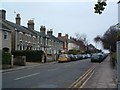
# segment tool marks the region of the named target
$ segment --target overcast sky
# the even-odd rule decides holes
[[[53,33],[56,37],[58,33],[62,33],[63,35],[68,34],[70,35],[68,36],[75,36],[75,33],[84,34],[88,35],[87,36],[88,41],[94,45],[95,45],[94,41],[92,40],[98,35],[103,35],[106,30],[112,25],[114,25],[118,23],[118,6],[116,2],[107,2],[107,6],[103,13],[100,15],[94,13],[94,4],[97,2],[46,2],[48,1],[44,2],[15,2],[15,0],[12,1],[14,2],[3,2],[2,4],[2,8],[0,9],[5,9],[7,12],[7,20],[9,20],[13,22],[15,22],[15,18],[16,14],[13,12],[19,13],[22,19],[21,24],[21,25],[26,26],[27,26],[27,21],[34,18],[35,26],[35,30],[39,31],[39,29],[41,25],[45,25],[47,29],[53,29]]]

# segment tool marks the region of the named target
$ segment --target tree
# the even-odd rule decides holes
[[[107,7],[107,5],[106,1],[108,0],[98,0],[97,5],[96,3],[94,8],[95,10],[94,14],[95,13],[102,14],[102,10],[103,12],[105,8],[106,5]],[[120,0],[117,2],[119,5],[120,1]]]
[[[119,27],[120,25],[119,24],[117,25],[112,26],[104,33],[105,34],[101,37],[98,36],[93,39],[96,40],[98,42],[102,42],[103,47],[104,49],[108,49],[110,51],[115,52],[116,50],[116,43],[119,39],[120,41],[120,28]]]
[[[98,34],[98,36],[94,38],[94,41],[97,43],[101,41],[101,38]]]
[[[97,43],[101,42],[101,37],[99,35],[95,37],[94,40],[96,44],[96,49],[97,47]]]
[[[75,36],[77,40],[82,41],[86,46],[88,44],[87,35],[85,34],[79,34],[78,32],[74,34],[76,35]]]

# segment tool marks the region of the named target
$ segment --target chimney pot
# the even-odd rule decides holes
[[[33,31],[34,29],[34,21],[32,20],[28,20],[28,24],[27,22],[28,26],[28,28],[32,29]]]
[[[47,31],[47,35],[52,35],[53,33],[52,29],[49,30],[51,31]]]
[[[40,28],[40,32],[45,34],[46,30],[46,27],[45,26],[41,26]]]
[[[65,35],[68,40],[68,34],[65,34]]]
[[[58,37],[61,37],[62,35],[62,33],[58,33]]]
[[[21,21],[20,14],[17,14],[16,17],[16,24],[19,25],[21,24]]]
[[[0,19],[6,20],[6,10],[0,10]]]

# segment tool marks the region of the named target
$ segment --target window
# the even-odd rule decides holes
[[[8,39],[8,32],[6,31],[4,31],[4,39]]]

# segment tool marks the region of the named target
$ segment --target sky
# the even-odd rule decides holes
[[[52,0],[53,1],[44,0],[46,1],[41,1],[33,0],[35,1],[22,0],[19,2],[18,2],[15,0],[5,0],[2,2],[2,6],[1,9],[5,9],[6,11],[6,19],[10,21],[15,22],[15,18],[17,13],[19,13],[21,17],[21,25],[26,26],[27,28],[27,24],[28,20],[33,19],[34,19],[35,25],[35,30],[39,31],[40,30],[40,26],[42,25],[46,26],[47,29],[53,29],[53,33],[56,37],[58,34],[58,33],[62,33],[62,35],[68,34],[70,36],[75,37],[75,33],[79,33],[80,35],[85,34],[87,37],[88,43],[93,43],[91,44],[95,45],[94,38],[98,35],[103,35],[111,25],[114,25],[118,23],[118,6],[116,2],[111,1],[107,2],[107,6],[104,11],[101,15],[94,13],[94,5],[97,1],[98,0],[93,0],[90,2],[87,1],[89,0],[82,1],[84,2],[77,0],[69,0],[59,1],[61,0],[56,1]],[[97,48],[101,48],[99,44]]]

